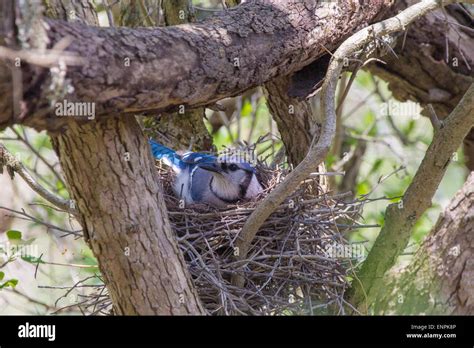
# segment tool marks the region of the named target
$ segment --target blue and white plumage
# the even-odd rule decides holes
[[[198,203],[204,203],[219,208],[224,208],[229,204],[233,204],[239,201],[253,199],[263,191],[262,187],[258,181],[254,167],[246,162],[233,159],[223,159],[207,154],[188,152],[182,155],[177,154],[174,150],[168,148],[150,139],[149,141],[153,156],[157,159],[161,160],[167,165],[171,167],[177,176],[174,185],[174,191],[178,197],[184,199],[187,204]]]

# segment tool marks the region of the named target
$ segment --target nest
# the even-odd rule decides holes
[[[270,216],[259,230],[245,260],[237,260],[235,245],[244,224],[259,202],[248,202],[232,206],[225,210],[217,210],[202,206],[183,207],[172,191],[173,173],[160,166],[159,170],[161,174],[170,221],[175,233],[202,302],[210,314],[218,315],[295,315],[344,313],[344,293],[348,286],[348,279],[353,272],[351,258],[327,253],[335,245],[341,246],[348,245],[343,233],[352,228],[361,208],[361,203],[345,203],[339,195],[330,196],[318,183],[318,177],[305,180],[293,194]],[[280,168],[270,168],[259,164],[260,181],[265,189],[264,196],[274,188],[288,172]],[[241,288],[233,285],[230,278],[236,273],[245,279],[245,285]]]

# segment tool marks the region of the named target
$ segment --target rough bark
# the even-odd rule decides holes
[[[320,132],[321,118],[317,113],[314,113],[308,101],[301,101],[288,95],[288,91],[291,83],[291,76],[281,76],[266,83],[264,89],[268,106],[273,118],[277,124],[279,132],[285,147],[289,162],[295,166],[299,164],[306,155],[312,140]]]
[[[420,103],[423,107],[430,103],[434,106],[437,115],[442,119],[449,115],[474,80],[474,19],[468,17],[458,3],[445,7],[444,11],[440,9],[432,12],[421,18],[407,28],[406,37],[401,33],[395,50],[397,57],[390,55],[383,57],[387,64],[374,64],[369,66],[368,70],[380,77],[387,82],[390,89],[396,99],[403,101],[411,100]],[[464,146],[468,169],[474,170],[474,129],[465,138]],[[395,1],[395,5],[386,15],[391,16],[417,1],[411,0]],[[423,115],[428,116],[429,111],[425,110]]]
[[[167,113],[163,113],[158,117],[147,117],[144,121],[145,131],[148,136],[151,136],[166,146],[178,150],[183,150],[208,151],[212,150],[212,139],[204,124],[205,108],[201,107],[197,108],[188,108],[184,107],[180,112]],[[170,26],[194,22],[195,18],[191,7],[190,9],[191,2],[187,0],[165,0],[162,4],[164,17],[166,25]]]
[[[313,137],[318,137],[319,129],[321,125],[321,119],[318,114],[314,113],[309,102],[305,100],[300,100],[289,96],[288,92],[291,88],[292,78],[288,75],[274,78],[265,84],[263,89],[270,112],[277,125],[286,153],[289,163],[296,167],[303,159],[308,151]],[[239,0],[226,0],[226,5],[229,7],[237,6],[240,2]]]
[[[268,106],[271,114],[277,125],[288,159],[288,163],[296,167],[305,157],[313,140],[317,141],[319,139],[321,126],[321,118],[319,114],[313,110],[309,101],[295,98],[288,95],[288,91],[291,85],[291,78],[288,76],[281,76],[266,83],[264,90]],[[318,180],[319,184],[323,187],[325,191],[329,190],[329,184],[326,176],[322,175]],[[317,172],[327,172],[323,161],[317,168]]]
[[[146,139],[134,117],[110,117],[103,120],[81,124],[70,119],[66,131],[58,135],[53,135],[52,140],[66,178],[69,193],[75,202],[86,239],[97,259],[114,306],[114,313],[125,315],[170,314],[201,314],[205,313],[189,276],[186,264],[178,248],[168,220],[166,207],[163,200],[161,184]],[[83,19],[88,23],[97,24],[96,13],[92,9]],[[65,19],[65,12],[58,6],[56,14]],[[77,2],[74,6],[83,7]]]
[[[371,21],[388,7],[388,1],[373,0],[368,4],[361,5],[356,2],[345,2],[333,7],[325,2],[268,0],[264,1],[249,1],[233,9],[228,10],[200,23],[153,29],[105,28],[88,27],[80,23],[68,23],[56,20],[46,20],[49,48],[67,35],[72,41],[65,51],[87,58],[80,67],[68,67],[67,76],[74,91],[66,96],[69,101],[96,102],[96,117],[114,114],[168,111],[181,105],[188,107],[206,105],[228,96],[236,95],[247,89],[261,84],[279,75],[289,74],[299,70],[326,53],[325,47],[332,50],[354,32]],[[51,84],[49,70],[26,67],[23,71],[23,109],[15,121],[13,116],[11,87],[4,69],[0,70],[0,94],[6,96],[0,100],[0,127],[17,122],[29,125],[39,129],[57,129],[64,124],[65,120],[49,116],[49,102],[48,88]],[[124,63],[130,58],[130,67]]]
[[[435,226],[414,256],[413,260],[408,267],[402,270],[394,270],[376,302],[375,310],[377,314],[443,314],[473,315],[474,311],[474,171],[456,194],[439,218]]]
[[[158,183],[149,177],[142,179],[136,171],[150,175],[153,171],[143,154],[146,145],[140,142],[136,123],[111,117],[110,113],[123,111],[133,113],[146,110],[167,110],[179,105],[203,105],[226,96],[236,94],[249,87],[266,81],[278,75],[293,73],[320,56],[325,51],[315,44],[318,40],[330,49],[339,43],[342,37],[357,27],[362,26],[386,6],[381,2],[374,2],[375,6],[360,8],[348,5],[338,14],[330,14],[325,23],[315,20],[314,13],[300,4],[269,1],[263,4],[248,3],[245,13],[237,9],[202,24],[161,30],[96,29],[54,21],[49,22],[51,29],[48,34],[53,45],[65,32],[77,38],[67,50],[90,54],[88,64],[79,68],[71,68],[68,74],[75,89],[70,100],[99,101],[97,112],[112,119],[82,126],[73,123],[70,129],[55,140],[73,197],[77,200],[84,224],[96,223],[99,216],[109,214],[107,222],[115,223],[119,232],[116,237],[107,226],[85,229],[92,239],[96,241],[95,249],[101,262],[112,265],[112,261],[134,237],[127,236],[127,221],[142,221],[146,217],[140,215],[145,208],[147,217],[153,216],[152,221],[145,223],[154,228],[165,215],[149,215],[162,209],[159,199],[153,205],[150,200],[154,189],[137,190],[139,194],[131,193],[130,187],[136,189],[138,181],[146,186]],[[48,71],[29,68],[24,71],[25,92],[23,96],[26,108],[19,121],[40,128],[58,129],[60,123],[57,118],[39,120],[38,115],[47,109],[47,97],[38,93],[49,85]],[[153,302],[158,299],[143,293],[144,289],[136,286],[136,281],[125,277],[122,270],[114,268],[106,276],[111,283],[115,278],[127,281],[124,295],[121,287],[112,285],[112,296],[124,301],[127,294],[133,298],[118,308],[118,312],[146,310],[140,301]],[[11,86],[9,70],[0,64],[0,75],[7,78],[0,81],[0,92],[6,92],[0,103],[0,125],[12,124]],[[109,211],[110,198],[103,202],[100,194],[91,199],[93,208],[103,209],[96,212],[90,211],[88,196],[95,192],[82,193],[81,181],[107,198],[111,192],[125,202],[139,199],[151,203],[141,207],[127,205],[123,208],[114,207]],[[163,286],[158,288],[159,298],[164,299],[165,305],[151,307],[157,311],[172,311],[176,292],[168,296],[168,279],[161,282],[163,275],[153,273],[152,277]],[[136,263],[120,259],[118,263],[125,269],[146,265],[148,261],[154,262],[151,268],[162,264],[164,256],[159,256],[157,261],[144,256],[146,247],[137,244],[133,251],[143,252]],[[83,163],[79,167],[76,162],[89,159],[80,152],[92,153],[96,146],[105,153],[103,158],[99,153],[92,157],[99,169],[98,173],[87,172],[91,169]],[[132,74],[122,67],[124,56],[140,62]],[[123,149],[142,149],[131,152],[137,163],[123,163]],[[113,176],[100,165],[112,159],[115,163]],[[111,247],[115,250],[103,253],[103,247],[108,248],[107,240],[101,236],[117,238]],[[247,59],[252,64],[234,67],[232,58]],[[87,138],[87,132],[107,137],[109,141]],[[129,171],[126,183],[117,184],[124,169]],[[161,240],[173,250],[173,240],[166,237]],[[189,281],[185,275],[177,283],[185,287]],[[176,310],[190,311],[194,305],[180,307]],[[223,52],[219,58],[211,56],[212,51]],[[335,32],[330,39],[323,29]],[[190,56],[176,63],[184,52]],[[188,293],[190,299],[196,298],[191,288]],[[152,238],[147,227],[145,240]],[[110,182],[112,189],[108,192],[104,189]],[[308,39],[308,33],[313,30],[316,34]],[[117,222],[111,220],[112,212],[116,215]],[[211,29],[210,33],[204,30],[206,23]],[[293,8],[295,16],[285,12]],[[167,52],[158,51],[163,47],[170,48]],[[170,230],[163,224],[164,235]],[[122,140],[111,141],[121,134]],[[84,141],[72,137],[83,137]],[[204,91],[196,88],[205,86]]]

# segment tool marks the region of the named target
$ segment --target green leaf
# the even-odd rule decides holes
[[[416,124],[414,120],[410,120],[407,126],[405,127],[404,132],[406,136],[408,136],[412,133],[415,128]]]
[[[22,233],[20,231],[14,230],[10,230],[6,232],[8,240],[21,240],[22,236]]]
[[[61,181],[57,180],[56,183],[56,189],[59,191],[64,189],[64,186]]]
[[[246,100],[243,105],[241,111],[241,115],[242,117],[249,116],[251,114],[252,110],[252,104],[247,100]]]
[[[356,188],[357,195],[363,195],[369,193],[371,189],[370,184],[367,182],[369,181],[364,180],[363,182],[357,183]]]
[[[5,273],[4,272],[0,272],[0,281],[4,279]]]
[[[383,163],[383,159],[377,158],[379,159],[376,159],[372,166],[371,171],[370,169],[370,173],[374,173],[375,171],[375,173],[379,170]]]
[[[16,279],[11,279],[2,284],[0,284],[0,289],[7,287],[11,287],[13,288],[18,284],[18,280]]]

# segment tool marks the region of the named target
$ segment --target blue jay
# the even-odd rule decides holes
[[[238,201],[251,199],[259,195],[263,190],[256,176],[255,168],[247,162],[230,160],[226,161],[220,159],[212,155],[192,152],[188,152],[182,155],[177,154],[176,152],[150,139],[149,141],[153,156],[157,159],[163,160],[166,165],[170,166],[177,175],[174,185],[174,190],[177,196],[188,204],[197,203],[204,203],[217,208],[224,208],[229,204],[237,203]]]

